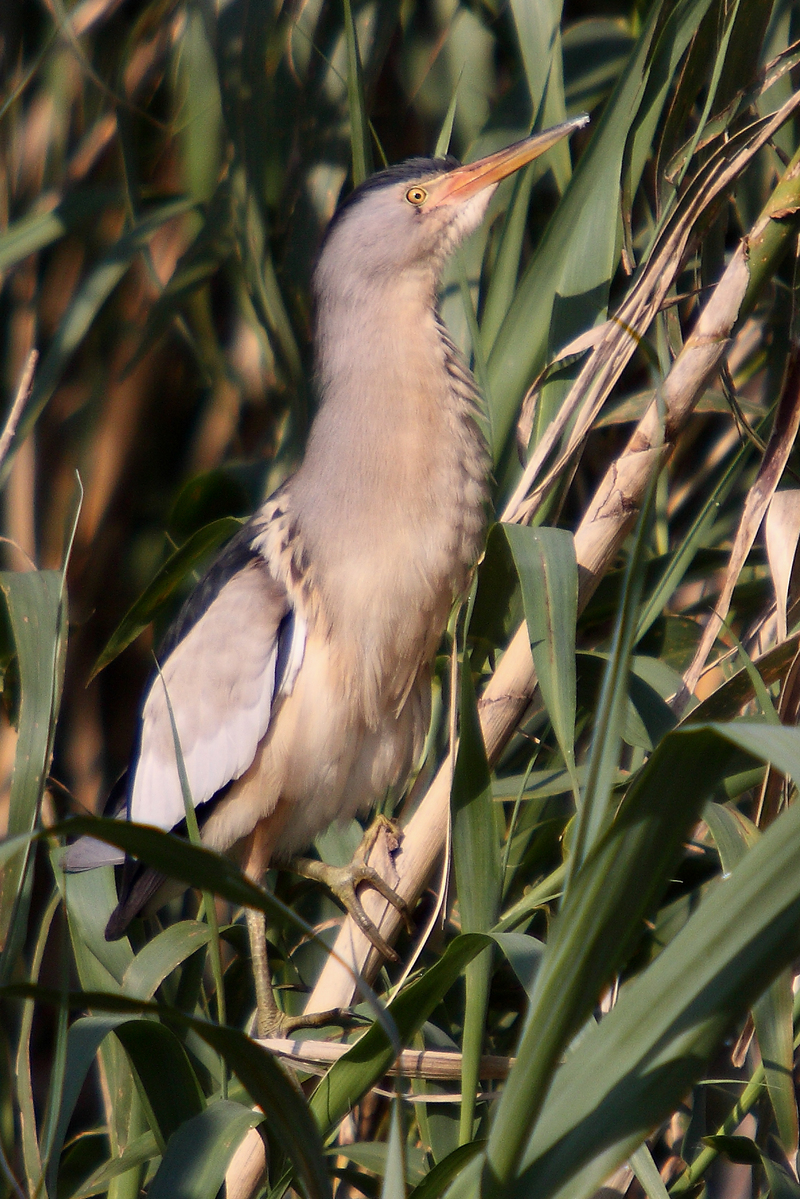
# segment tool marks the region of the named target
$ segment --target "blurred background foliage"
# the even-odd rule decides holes
[[[627,1194],[799,1195],[793,1053],[800,1029],[790,965],[800,950],[794,790],[800,752],[776,725],[797,723],[796,495],[796,115],[715,189],[713,175],[794,92],[800,23],[797,0],[308,0],[43,0],[0,7],[0,328],[4,409],[9,412],[32,349],[40,355],[18,429],[1,463],[4,721],[0,730],[0,826],[9,833],[0,901],[1,986],[41,983],[35,998],[1,1000],[0,1195],[216,1195],[233,1149],[265,1110],[270,1153],[269,1193],[400,1195],[476,1191],[481,1163],[487,1190],[581,1199],[617,1169],[608,1187]],[[492,531],[467,622],[454,627],[467,652],[455,800],[455,888],[395,1017],[405,1042],[466,1052],[476,1071],[479,1052],[521,1059],[505,1102],[441,1102],[461,1081],[414,1084],[438,1094],[401,1112],[371,1087],[385,1072],[378,1028],[351,1073],[335,1068],[308,1110],[283,1075],[239,1035],[253,1006],[237,880],[174,850],[185,874],[220,894],[221,946],[190,896],[172,909],[173,928],[107,947],[101,932],[113,896],[111,874],[75,883],[66,922],[55,854],[24,839],[41,822],[98,810],[130,754],[138,701],[160,634],[212,552],[298,462],[314,408],[309,281],[323,231],[339,200],[371,169],[435,150],[470,159],[585,110],[592,124],[500,188],[486,223],[448,270],[441,310],[483,387],[499,514],[590,354],[614,332],[605,319],[625,304],[685,216],[686,238],[647,285],[658,297],[592,419],[535,513],[535,525],[573,530],[665,378],[740,239],[750,231],[783,175],[787,197],[772,211],[781,244],[756,277],[726,359],[679,430],[635,540],[607,558],[597,590],[579,604],[572,542]],[[536,663],[542,687],[488,782],[469,682],[481,691],[523,614],[534,637],[538,610],[549,614]],[[732,603],[713,656],[694,691],[698,717],[732,722],[728,732],[674,732],[680,691],[709,613],[728,587]],[[296,1006],[324,963],[324,951],[273,910],[276,972]],[[331,940],[340,912],[313,887],[279,875],[274,890]],[[418,787],[436,771],[447,743],[447,643],[438,666],[436,717]],[[755,486],[788,497],[772,511],[772,547],[740,529]],[[353,827],[320,838],[321,855],[343,860],[359,838]],[[669,1062],[655,1084],[634,1056],[637,1041]],[[461,934],[492,931],[502,952],[490,957]],[[95,1014],[68,1028],[68,988]],[[770,436],[772,475],[758,474]],[[728,570],[737,530],[744,557]]]

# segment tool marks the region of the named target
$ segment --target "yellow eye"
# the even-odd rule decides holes
[[[426,190],[419,186],[413,186],[407,191],[406,196],[407,201],[413,205],[418,206],[422,205],[427,198],[428,194]]]

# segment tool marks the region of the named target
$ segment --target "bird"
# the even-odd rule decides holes
[[[315,382],[318,404],[301,464],[229,542],[191,593],[160,648],[158,667],[145,691],[132,760],[126,776],[125,816],[170,831],[186,818],[174,729],[205,846],[233,856],[258,885],[271,865],[290,861],[332,822],[368,812],[389,789],[403,783],[421,752],[430,722],[432,663],[454,603],[464,593],[483,547],[489,497],[490,460],[479,417],[481,400],[475,380],[438,313],[437,300],[446,260],[482,221],[499,182],[587,123],[581,115],[463,166],[453,157],[411,159],[366,178],[340,205],[324,235],[313,277]],[[310,1020],[280,1012],[271,989],[263,913],[247,910],[255,978],[258,1036],[286,1035]],[[163,903],[164,879],[128,861],[118,905],[108,921],[107,939],[121,938],[133,918]],[[362,909],[354,888],[367,881],[403,909],[402,902],[366,864],[364,853],[343,882],[343,900],[381,952],[392,954]],[[118,860],[118,852],[84,837],[68,850],[64,868],[77,871]]]

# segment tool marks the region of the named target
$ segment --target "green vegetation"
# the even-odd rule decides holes
[[[631,1195],[724,1195],[736,1169],[753,1195],[797,1199],[798,1108],[793,1073],[800,1022],[792,965],[800,956],[800,620],[795,563],[800,513],[793,445],[800,421],[796,272],[800,225],[799,10],[794,0],[545,0],[378,0],[281,4],[271,0],[46,0],[39,8],[8,0],[0,16],[0,319],[4,357],[2,667],[0,907],[0,1196],[215,1197],[238,1146],[259,1126],[269,1154],[266,1195],[493,1198],[588,1199],[604,1182]],[[298,1012],[326,966],[342,913],[315,885],[275,872],[263,892],[209,852],[148,829],[91,821],[128,756],[140,691],[159,635],[211,555],[297,463],[314,406],[309,279],[322,232],[340,197],[380,163],[436,150],[473,158],[586,109],[592,123],[499,188],[486,223],[451,266],[441,310],[482,385],[494,467],[494,520],[470,596],[453,619],[437,665],[433,727],[414,787],[394,809],[407,833],[399,868],[418,904],[413,935],[396,930],[400,965],[366,973],[351,1029],[327,1037],[358,1043],[334,1064],[287,1068],[245,1034],[254,1002],[242,904],[266,910],[282,1003]],[[65,879],[58,865],[67,817],[193,885],[162,922],[139,922],[129,940],[107,944],[102,933],[116,896],[111,868]],[[384,1080],[400,1049],[450,1052],[448,1074],[410,1069]],[[319,855],[342,863],[361,836],[355,825],[319,837]],[[453,872],[447,889],[424,855],[443,844],[449,803]],[[237,1165],[227,1194],[256,1194]]]

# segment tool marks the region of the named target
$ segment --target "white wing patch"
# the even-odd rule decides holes
[[[290,612],[289,600],[262,560],[253,559],[227,582],[199,620],[189,630],[162,665],[162,674],[153,680],[143,708],[141,745],[131,795],[131,819],[169,829],[184,819],[184,805],[165,687],[172,707],[193,802],[196,807],[248,769],[267,730],[274,697],[281,622]],[[289,692],[302,660],[305,641],[305,625],[297,613],[289,631],[290,644],[280,650],[287,662],[281,670],[280,693]]]

